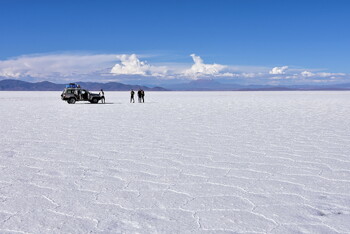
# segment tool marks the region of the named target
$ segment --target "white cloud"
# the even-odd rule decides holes
[[[322,80],[325,82],[336,79],[341,79],[347,76],[345,73],[339,73],[319,72],[313,72],[305,70],[301,72],[294,73],[288,72],[290,73],[283,72],[286,70],[285,68],[284,71],[280,71],[284,69],[279,69],[284,67],[279,67],[273,71],[276,73],[280,74],[279,75],[270,77],[271,80],[282,79],[286,80],[287,79],[296,79],[303,80],[307,79],[309,81]],[[273,72],[271,71],[268,73],[272,74]]]
[[[246,78],[252,78],[264,76],[264,73],[242,73],[236,76],[240,76]]]
[[[27,55],[0,61],[0,78],[26,79],[32,81],[46,80],[60,83],[73,80],[76,81],[118,81],[126,83],[131,82],[152,82],[156,83],[161,80],[174,80],[173,82],[180,80],[206,78],[213,78],[252,82],[267,82],[270,80],[288,80],[291,82],[311,82],[314,80],[322,80],[326,81],[346,79],[350,78],[348,74],[342,73],[320,72],[320,70],[310,69],[289,68],[288,66],[275,67],[271,70],[267,67],[245,66],[215,64],[205,64],[201,57],[194,54],[189,55],[193,58],[193,64],[186,63],[166,62],[161,62],[149,64],[148,62],[139,58],[147,58],[152,59],[153,56],[147,55],[125,54],[82,54],[62,53],[60,54],[47,54]]]
[[[333,78],[333,79],[338,77],[339,78],[346,76],[346,74],[344,73],[335,73],[323,72],[313,73],[309,71],[305,71],[301,72],[301,74],[303,77],[310,77],[327,78]]]
[[[15,78],[32,77],[48,79],[54,77],[58,78],[83,76],[84,75],[88,75],[105,72],[106,67],[110,67],[115,59],[115,55],[106,54],[92,55],[64,54],[50,54],[48,55],[29,55],[0,61],[0,76],[10,78]]]
[[[288,68],[288,66],[284,66],[280,67],[274,67],[270,72],[269,70],[269,74],[278,75],[285,74],[285,72]]]
[[[321,72],[316,74],[321,77],[333,77],[340,76],[344,76],[347,74],[343,73],[333,73]]]
[[[302,73],[301,71],[301,75],[304,77],[311,77],[315,76],[315,74],[311,72],[307,71],[303,71]]]
[[[224,72],[224,69],[228,67],[227,66],[218,64],[204,64],[203,60],[198,56],[194,55],[196,54],[191,54],[192,60],[193,58],[194,64],[190,67],[192,68],[186,69],[183,73],[183,75],[193,77],[191,78],[196,78],[202,76],[206,77],[207,76],[213,76],[211,77],[220,76],[234,76],[234,74],[229,72]]]
[[[120,61],[120,63],[113,65],[115,66],[111,69],[110,73],[116,75],[132,75],[153,76],[162,76],[166,75],[168,71],[166,67],[164,66],[152,66],[147,63],[147,62],[139,60],[136,54],[132,54],[130,55],[126,54],[122,54],[115,57]]]

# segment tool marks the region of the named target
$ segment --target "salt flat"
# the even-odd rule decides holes
[[[80,103],[70,105],[60,100],[60,92],[0,92],[0,233],[215,233],[350,233],[350,92],[326,92],[147,92],[145,104],[129,104],[129,92],[106,92],[106,104],[90,104]]]

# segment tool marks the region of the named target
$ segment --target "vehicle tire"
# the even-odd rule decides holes
[[[70,98],[68,101],[69,104],[75,104],[76,100],[75,98]]]
[[[95,103],[94,104],[98,103],[98,99],[97,98],[93,98],[91,101],[91,103]]]

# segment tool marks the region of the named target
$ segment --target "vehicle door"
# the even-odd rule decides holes
[[[87,101],[88,99],[88,94],[87,90],[83,90],[82,88],[81,93],[82,100]]]

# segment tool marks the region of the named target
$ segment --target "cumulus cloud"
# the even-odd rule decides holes
[[[269,74],[278,75],[285,74],[285,72],[288,68],[288,66],[284,66],[280,67],[274,67],[271,71],[270,69]]]
[[[188,76],[195,78],[202,76],[213,76],[211,77],[220,76],[234,76],[234,74],[229,72],[224,72],[224,71],[227,67],[228,66],[217,64],[205,64],[202,59],[198,56],[194,54],[191,54],[192,60],[193,58],[194,64],[190,67],[192,68],[186,69],[183,73],[183,75]]]
[[[111,73],[116,74],[131,74],[146,75],[146,71],[150,70],[150,65],[140,61],[135,54],[129,55],[123,54],[115,57],[120,60],[122,64],[117,64],[112,68]]]
[[[307,71],[303,71],[302,73],[301,71],[301,75],[304,77],[311,77],[315,76],[315,74],[311,72]]]
[[[136,54],[132,54],[130,55],[126,54],[122,54],[115,57],[120,61],[120,63],[113,65],[115,66],[111,69],[110,73],[116,75],[132,75],[153,76],[162,76],[166,75],[168,71],[166,67],[164,66],[152,66],[148,64],[148,63],[144,61],[140,61]]]

